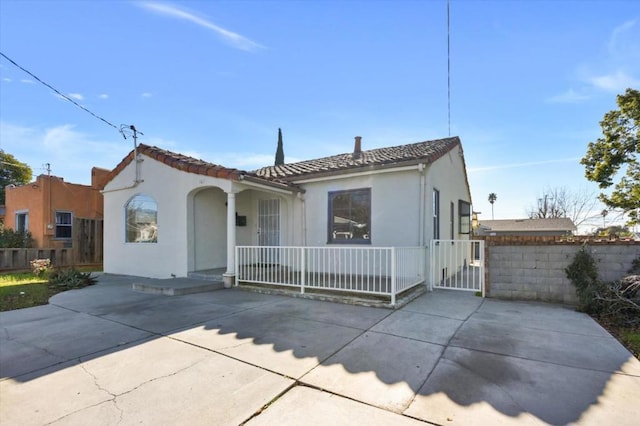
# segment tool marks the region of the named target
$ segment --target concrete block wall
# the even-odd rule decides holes
[[[485,254],[487,275],[486,280],[486,293],[490,297],[520,300],[532,300],[561,303],[575,305],[577,301],[575,288],[566,276],[565,269],[572,261],[582,245],[578,244],[548,242],[534,245],[497,245],[487,244]],[[640,257],[640,245],[627,242],[608,242],[600,244],[587,245],[587,249],[596,261],[600,279],[607,281],[617,280],[626,275],[632,264],[633,260]]]

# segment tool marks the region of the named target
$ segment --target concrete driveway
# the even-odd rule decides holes
[[[132,292],[131,286],[138,278],[104,275],[96,286],[55,295],[49,305],[0,314],[0,425],[200,424],[215,425],[331,425],[488,424],[531,424],[632,425],[640,418],[640,363],[591,318],[564,307],[546,304],[484,300],[468,293],[439,291],[425,294],[399,310],[355,306],[254,293],[233,289],[173,297]]]

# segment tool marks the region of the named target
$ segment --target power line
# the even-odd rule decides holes
[[[447,68],[447,73],[448,105],[448,136],[451,136],[451,99],[450,68],[450,2],[451,1],[447,0]]]
[[[105,119],[97,115],[85,107],[79,104],[74,100],[66,95],[62,93],[55,88],[49,84],[45,82],[35,75],[23,67],[18,64],[13,60],[4,54],[5,53],[0,52],[0,55],[6,59],[10,62],[15,66],[32,77],[40,83],[52,90],[64,99],[70,102],[79,108],[90,114],[94,117],[112,127],[118,131],[118,127],[113,124]]]

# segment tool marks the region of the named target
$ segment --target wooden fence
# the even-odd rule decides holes
[[[72,247],[58,248],[0,248],[0,271],[7,270],[31,269],[30,262],[35,259],[50,259],[52,266],[91,265],[101,264],[103,260],[103,221],[99,219],[92,219],[74,218]]]

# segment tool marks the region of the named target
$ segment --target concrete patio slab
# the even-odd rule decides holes
[[[631,402],[640,392],[640,378],[560,365],[457,348],[449,347],[405,414],[440,424],[554,424],[567,424],[575,422],[592,406],[598,408],[591,415],[593,419],[605,408],[611,415],[606,424],[624,424],[629,421],[617,413],[623,412],[640,414],[640,406]],[[607,399],[607,391],[610,382],[617,386],[622,382],[627,387],[619,390],[622,398]]]
[[[467,292],[441,291],[425,294],[397,311],[262,294],[233,289],[171,297],[132,292],[130,284],[140,278],[105,275],[95,286],[56,295],[48,306],[0,313],[0,424],[242,424],[249,421],[253,424],[300,424],[354,424],[354,416],[371,424],[411,424],[414,420],[438,424],[555,423],[634,425],[638,422],[640,363],[590,317],[560,306],[537,303],[485,300]]]
[[[182,296],[181,299],[185,300],[189,300],[233,306],[242,309],[250,309],[277,303],[284,300],[290,299],[285,296],[269,295],[233,288],[220,291],[209,292]]]
[[[527,328],[589,335],[603,337],[610,337],[609,333],[590,317],[577,314],[574,307],[545,303],[496,300],[487,299],[474,315],[474,319],[490,321],[517,326],[526,326]]]
[[[147,332],[82,313],[75,312],[51,305],[2,313],[0,317],[0,326],[3,330],[0,336],[0,378],[14,377],[62,362],[67,361],[108,348],[120,346],[149,337]]]
[[[93,377],[86,373],[77,361],[65,363],[33,374],[20,376],[19,379],[12,379],[0,381],[0,425],[31,425],[38,426],[47,424],[63,417],[71,413],[77,412],[91,406],[110,400],[112,397],[106,390],[98,388]]]
[[[290,377],[298,378],[347,344],[362,332],[361,330],[287,316],[281,313],[258,310],[250,310],[217,319],[206,323],[202,326],[191,328],[172,334],[172,338],[200,346]]]
[[[393,312],[392,310],[360,306],[354,306],[346,304],[295,298],[289,297],[277,303],[260,308],[261,311],[274,313],[299,318],[365,330],[377,323]]]
[[[424,425],[423,422],[377,408],[319,390],[303,386],[296,386],[272,404],[258,416],[247,422],[247,426],[269,426],[273,425],[286,426],[297,426],[301,425],[314,426],[330,425],[335,426],[350,426],[365,423],[369,426],[383,426],[394,425],[401,426]]]
[[[95,419],[101,419],[107,424],[180,424],[239,424],[259,410],[275,396],[283,392],[293,384],[292,380],[205,350],[163,338],[111,352],[100,354],[76,368],[69,368],[23,382],[5,381],[0,383],[4,400],[0,424],[95,424]],[[51,389],[62,389],[52,400]],[[26,398],[28,406],[23,403]]]
[[[462,323],[460,320],[406,311],[403,310],[395,312],[370,329],[372,331],[389,334],[441,345],[446,345],[450,340]]]
[[[395,412],[401,413],[409,404],[436,364],[444,348],[441,346],[405,338],[372,332],[367,332],[302,378],[300,382],[331,391],[337,394]]]
[[[471,318],[463,325],[452,340],[450,345],[488,352],[594,370],[609,372],[618,372],[622,371],[631,374],[640,375],[640,364],[635,364],[630,367],[625,365],[630,353],[612,336],[596,335],[589,335],[529,328],[526,316],[522,316],[522,323],[516,323],[515,321],[501,322]],[[593,321],[584,314],[574,313],[576,318],[581,316],[583,321],[589,322]]]
[[[403,311],[422,313],[437,316],[461,320],[465,320],[476,311],[485,299],[476,296],[474,292],[464,291],[442,290],[435,290],[415,300],[403,307]]]
[[[202,302],[191,299],[161,296],[160,299],[145,300],[131,304],[113,307],[109,313],[100,314],[101,317],[155,333],[164,333],[194,325],[242,310],[232,306]]]

